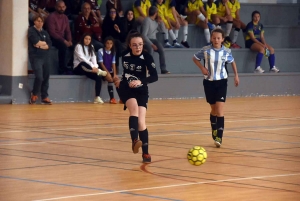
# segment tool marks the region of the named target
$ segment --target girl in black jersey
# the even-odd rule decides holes
[[[146,127],[145,119],[148,100],[148,88],[147,84],[157,81],[158,79],[157,73],[154,61],[151,55],[143,50],[143,46],[144,44],[142,36],[140,33],[133,33],[128,36],[128,49],[123,53],[122,60],[123,72],[122,76],[121,81],[117,78],[114,80],[115,84],[119,89],[119,94],[120,98],[125,105],[124,109],[128,108],[130,114],[129,121],[129,128],[132,141],[132,149],[133,153],[138,153],[141,146],[142,148],[142,157],[144,163],[151,163],[151,157],[148,151],[148,131]],[[149,75],[147,77],[147,70]]]

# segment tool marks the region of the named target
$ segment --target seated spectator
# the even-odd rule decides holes
[[[116,51],[116,62],[117,74],[119,71],[119,57],[120,57],[123,50],[123,47],[121,41],[124,37],[124,27],[120,18],[115,8],[111,8],[106,14],[106,15],[103,21],[102,30],[103,30],[102,34],[102,38],[106,38],[109,36],[113,37]]]
[[[188,48],[190,47],[187,41],[188,31],[188,22],[180,16],[175,7],[176,5],[176,1],[174,0],[165,0],[165,3],[164,3],[167,8],[166,12],[173,30],[174,30],[174,32],[176,40],[178,40],[178,36],[179,30],[182,25],[183,29],[183,39],[181,42],[181,43],[184,47]],[[174,47],[174,44],[173,45]]]
[[[32,23],[35,17],[41,15],[45,20],[48,17],[49,13],[45,11],[45,5],[46,7],[45,0],[29,0],[29,19]]]
[[[56,2],[56,11],[50,14],[47,19],[47,29],[49,33],[54,47],[58,48],[59,69],[59,74],[62,74],[67,73],[68,69],[67,66],[68,60],[67,62],[67,57],[68,49],[73,45],[72,42],[72,38],[69,23],[68,17],[64,14],[66,7],[64,1],[60,0]]]
[[[229,37],[233,24],[233,19],[231,15],[231,11],[229,7],[229,3],[228,0],[221,0],[216,3],[218,20],[219,23],[216,25],[220,26],[222,24],[226,24],[225,37],[224,43],[226,43],[226,40],[231,46],[231,41]]]
[[[164,23],[164,25],[166,28],[167,29],[166,32],[162,33],[164,37],[164,41],[165,43],[164,47],[167,48],[174,47],[179,48],[183,47],[177,42],[177,40],[173,31],[171,23],[169,18],[167,15],[167,8],[164,3],[163,5],[163,0],[155,0],[154,2],[154,6],[156,6],[158,10],[158,20],[160,23]],[[169,42],[169,34],[173,43],[173,47]]]
[[[208,22],[209,29],[212,30],[216,28],[216,24],[218,28],[222,28],[220,26],[220,20],[217,14],[217,7],[215,3],[214,4],[214,0],[209,0],[205,3],[204,4],[204,10],[206,11]]]
[[[34,26],[30,27],[28,31],[28,40],[29,58],[31,66],[35,75],[34,83],[29,102],[31,104],[35,104],[38,99],[38,94],[41,93],[41,102],[47,104],[52,104],[48,97],[49,79],[50,66],[49,68],[49,49],[51,46],[51,42],[49,34],[43,28],[44,18],[40,15],[38,15],[33,18]]]
[[[128,9],[125,13],[123,24],[124,24],[124,32],[123,37],[121,41],[123,43],[127,42],[126,41],[126,39],[129,33],[133,31],[137,31],[137,24],[134,18],[133,10],[132,9]]]
[[[110,103],[113,104],[117,104],[117,102],[115,98],[114,97],[114,91],[113,87],[114,83],[114,80],[118,79],[118,77],[116,71],[116,60],[114,43],[114,39],[111,37],[107,37],[104,41],[104,48],[99,49],[98,54],[98,62],[101,69],[107,72],[107,76],[104,78],[106,79],[108,83],[108,87],[107,87],[110,98]]]
[[[96,51],[103,47],[101,36],[102,32],[102,29],[97,20],[91,13],[91,7],[89,3],[84,3],[82,6],[82,10],[81,14],[77,17],[75,24],[76,40],[78,42],[79,42],[83,34],[88,33],[92,36],[92,43]]]
[[[99,5],[97,0],[84,0],[84,2],[86,2],[90,4],[91,6],[92,11],[92,15],[97,19],[99,24],[102,25],[103,22],[101,14],[100,9],[101,4]]]
[[[187,18],[188,23],[190,24],[194,24],[203,28],[204,30],[204,35],[207,43],[210,44],[210,34],[209,29],[207,24],[208,22],[208,20],[206,16],[206,13],[203,7],[204,5],[202,1],[200,0],[188,0],[188,1],[185,8],[185,12],[188,17]]]
[[[158,52],[161,71],[162,74],[168,74],[170,73],[166,68],[165,58],[164,49],[162,45],[156,38],[156,34],[158,31],[162,32],[166,32],[166,27],[165,29],[164,23],[158,23],[156,20],[158,15],[158,11],[157,7],[153,6],[151,6],[149,10],[149,17],[146,17],[142,24],[142,28],[141,31],[145,41],[145,44],[144,44],[146,51],[153,55],[153,51],[154,51]]]
[[[76,46],[74,52],[74,74],[79,75],[85,75],[96,82],[95,87],[95,95],[94,103],[100,103],[100,104],[104,103],[102,99],[100,97],[101,88],[102,84],[102,80],[101,76],[106,76],[108,72],[100,70],[98,67],[96,56],[93,46],[91,42],[92,39],[90,33],[89,35],[88,33],[83,35],[80,41]]]
[[[135,0],[133,6],[134,16],[136,20],[140,25],[147,16],[148,16],[149,12],[149,8],[151,7],[151,3],[150,0]]]
[[[266,43],[264,36],[264,30],[263,25],[259,22],[260,20],[260,14],[257,10],[252,13],[252,21],[247,24],[246,29],[246,33],[247,31],[245,46],[255,52],[258,52],[256,59],[255,73],[264,73],[264,71],[261,67],[261,62],[263,58],[264,55],[269,57],[268,58],[270,67],[270,72],[278,73],[279,71],[275,66],[275,55],[274,50],[271,46]]]
[[[123,17],[123,8],[121,2],[121,0],[108,0],[106,4],[106,10],[109,11],[111,7],[112,8],[115,8],[117,11],[120,17]]]
[[[51,13],[55,11],[56,1],[58,0],[45,0],[46,2],[46,6],[45,7],[47,12]]]
[[[228,4],[231,11],[231,15],[233,18],[233,27],[235,27],[234,34],[232,41],[231,48],[242,48],[237,44],[236,43],[240,29],[242,29],[244,33],[246,30],[246,26],[240,19],[240,5],[239,1],[235,0],[229,0]]]

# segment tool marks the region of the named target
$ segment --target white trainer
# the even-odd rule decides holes
[[[264,73],[264,71],[259,65],[254,71],[254,73]]]
[[[273,68],[270,69],[270,72],[275,73],[276,73],[280,72],[279,68],[278,70],[274,65]]]
[[[168,42],[166,42],[164,46],[164,48],[172,48],[173,46]]]
[[[94,102],[95,104],[100,103],[98,104],[103,104],[104,103],[102,99],[98,96],[96,98],[95,96]]]
[[[100,76],[106,76],[107,74],[107,72],[100,69],[98,69],[97,75]]]
[[[182,48],[181,44],[180,44],[177,42],[173,44],[173,47],[176,48]]]

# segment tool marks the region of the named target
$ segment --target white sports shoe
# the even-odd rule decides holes
[[[100,69],[98,69],[97,75],[100,76],[106,76],[107,74],[107,72]]]
[[[166,42],[164,46],[165,48],[169,48],[174,47],[168,42]]]
[[[264,71],[259,65],[254,71],[254,73],[264,73]]]
[[[182,48],[181,44],[180,44],[177,42],[173,44],[173,47],[176,48]]]
[[[280,72],[279,68],[278,70],[274,65],[273,68],[270,69],[270,72],[276,73]]]
[[[102,99],[98,96],[94,99],[94,103],[97,104],[98,103],[103,104],[104,103]]]

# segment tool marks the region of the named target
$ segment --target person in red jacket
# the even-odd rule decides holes
[[[80,15],[79,14],[75,22],[76,41],[79,42],[81,38],[85,33],[89,33],[92,37],[92,43],[95,49],[95,51],[98,51],[99,49],[104,47],[102,43],[102,39],[101,37],[102,33],[102,29],[97,20],[91,13],[91,7],[89,3],[84,3],[82,6],[82,11]]]

